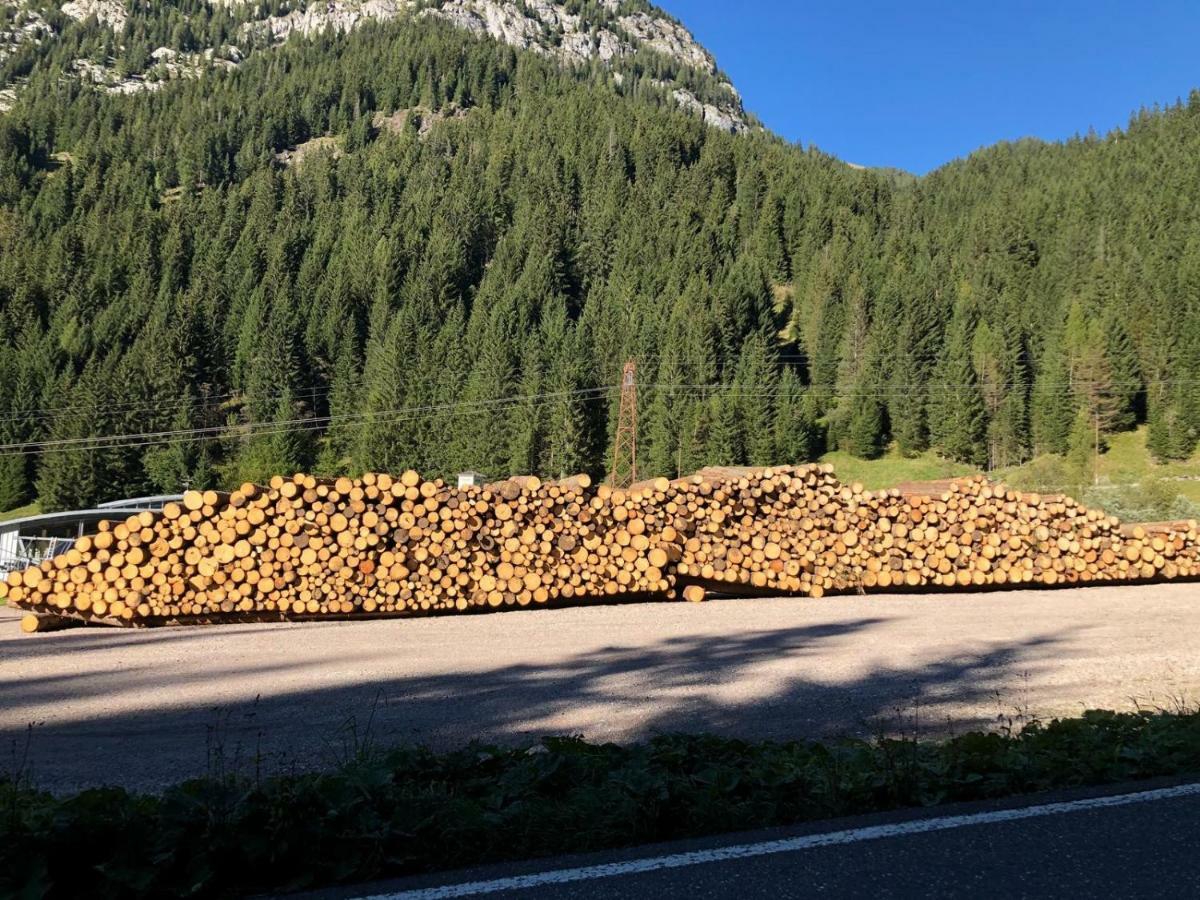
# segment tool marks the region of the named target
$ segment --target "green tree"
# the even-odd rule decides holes
[[[951,326],[945,352],[934,373],[930,386],[929,419],[933,445],[948,458],[978,466],[986,464],[988,456],[986,438],[987,421],[984,400],[971,357],[971,340],[974,330],[974,323],[969,313],[960,307]]]

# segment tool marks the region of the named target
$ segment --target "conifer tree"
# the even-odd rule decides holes
[[[736,397],[736,427],[739,433],[738,443],[745,455],[746,462],[752,465],[771,465],[775,460],[775,443],[773,425],[778,366],[771,357],[768,340],[762,334],[753,334],[741,348],[732,386]]]
[[[774,425],[775,460],[782,464],[797,464],[818,459],[824,448],[818,424],[814,399],[803,387],[794,369],[785,368],[780,378]]]
[[[47,512],[90,507],[100,500],[113,473],[109,467],[110,451],[94,449],[89,443],[71,444],[59,443],[43,452],[36,485],[41,507]],[[102,433],[103,412],[108,406],[109,400],[102,387],[102,381],[91,371],[85,371],[74,383],[64,374],[55,386],[54,395],[72,398],[72,404],[55,414],[46,436],[50,442],[76,441]]]
[[[1048,453],[1065,453],[1069,439],[1069,427],[1075,408],[1071,393],[1070,373],[1059,335],[1053,333],[1047,336],[1032,391],[1031,406],[1034,452],[1039,454]]]
[[[737,398],[723,391],[718,391],[711,396],[707,403],[708,408],[706,422],[708,426],[707,438],[701,465],[730,466],[743,465],[746,461],[743,433],[739,416]]]
[[[643,424],[640,462],[641,472],[650,477],[666,476],[673,477],[681,476],[682,433],[684,417],[682,390],[672,386],[682,383],[681,370],[673,353],[667,353],[659,364],[656,374],[658,385],[651,390],[649,404],[640,420]]]
[[[1110,307],[1099,326],[1100,336],[1103,341],[1105,357],[1111,378],[1112,408],[1108,423],[1109,431],[1123,431],[1132,428],[1143,411],[1144,403],[1141,368],[1138,361],[1136,349],[1119,313]]]
[[[982,467],[987,461],[986,428],[986,409],[971,357],[971,339],[974,325],[973,317],[961,304],[951,325],[945,351],[934,372],[930,387],[929,419],[932,444],[942,453],[952,459]]]
[[[543,380],[538,336],[534,335],[527,339],[522,353],[518,389],[519,400],[514,406],[510,414],[507,465],[503,473],[534,473],[542,454],[544,427],[542,421],[542,406],[539,397],[543,390]],[[486,473],[498,477],[500,473]]]
[[[873,343],[864,351],[864,357],[858,377],[848,398],[843,443],[846,449],[865,460],[877,458],[883,453],[886,446],[886,407],[884,401],[884,388],[882,376],[883,364],[878,346]]]
[[[710,399],[694,399],[685,403],[681,434],[681,446],[680,450],[681,468],[684,473],[693,472],[707,465],[716,464],[715,459],[708,451],[713,432],[712,404]]]
[[[22,362],[18,348],[0,347],[0,383],[7,387],[0,395],[0,444],[18,444],[33,438],[35,419],[32,412],[36,406],[36,398]],[[32,499],[30,479],[33,458],[32,454],[14,450],[8,452],[0,451],[0,510],[6,510],[21,506]]]
[[[906,329],[901,335],[891,361],[891,373],[883,392],[886,398],[890,428],[898,450],[903,456],[915,456],[928,448],[928,431],[926,417],[925,379],[916,359],[911,340],[911,331]]]
[[[1097,435],[1094,419],[1086,408],[1080,408],[1077,413],[1070,432],[1066,457],[1068,469],[1075,483],[1071,487],[1072,492],[1081,493],[1081,486],[1093,482],[1095,461],[1099,449],[1097,445]]]

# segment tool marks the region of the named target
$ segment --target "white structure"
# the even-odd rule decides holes
[[[93,509],[61,512],[30,516],[0,522],[0,572],[27,568],[68,550],[77,538],[90,531],[102,520],[122,519],[140,511],[159,511],[166,503],[180,500],[183,495],[159,495],[151,497],[134,498],[101,504]]]
[[[480,473],[470,470],[458,473],[457,478],[457,486],[461,488],[473,486],[480,486],[486,483],[486,476]]]

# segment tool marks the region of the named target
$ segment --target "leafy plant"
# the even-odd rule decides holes
[[[158,795],[136,795],[119,788],[99,788],[64,798],[37,791],[17,779],[0,782],[0,891],[12,896],[79,897],[216,897],[300,889],[354,880],[618,846],[882,810],[1200,771],[1200,713],[1120,713],[1093,710],[1078,718],[1029,723],[1020,731],[972,732],[940,742],[894,739],[755,743],[706,735],[669,735],[629,747],[590,744],[578,738],[550,738],[529,748],[511,749],[475,744],[447,754],[411,747],[355,755],[332,771],[262,779],[216,776],[186,782]]]

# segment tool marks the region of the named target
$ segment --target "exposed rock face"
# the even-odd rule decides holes
[[[692,69],[718,78],[718,71],[714,59],[680,23],[642,12],[620,15],[620,0],[606,0],[604,7],[614,16],[610,22],[598,25],[566,10],[565,4],[543,0],[525,0],[523,8],[510,0],[445,0],[439,4],[419,10],[417,16],[440,19],[479,36],[486,35],[517,48],[546,55],[570,66],[597,60],[607,65],[644,47],[671,58]],[[388,21],[415,9],[416,0],[325,0],[284,15],[247,24],[247,31],[267,34],[280,41],[296,30],[308,36],[326,29],[348,31],[370,20]],[[715,127],[736,132],[747,128],[738,93],[726,80],[728,100],[719,104],[702,103],[690,92],[682,89],[672,92],[681,106],[700,114]]]
[[[244,27],[248,31],[265,32],[275,39],[282,40],[295,31],[307,36],[329,29],[347,32],[368,20],[389,21],[410,10],[414,3],[410,0],[327,0],[323,2],[309,3],[305,9],[251,23]]]
[[[620,25],[638,41],[663,54],[677,59],[694,68],[711,73],[716,73],[715,62],[707,50],[698,44],[687,30],[677,23],[643,13],[638,13],[620,18]]]
[[[123,29],[127,18],[127,14],[124,3],[119,0],[72,0],[62,5],[62,12],[67,15],[80,20],[84,20],[93,15],[102,23],[109,25],[115,32]]]
[[[520,49],[537,53],[569,66],[597,63],[612,67],[643,49],[674,59],[681,67],[700,73],[717,86],[716,97],[710,88],[703,100],[680,83],[655,82],[682,107],[698,115],[714,127],[737,133],[748,128],[738,93],[719,72],[711,54],[680,24],[663,15],[631,10],[622,0],[601,0],[602,13],[589,19],[570,11],[566,3],[547,0],[442,0],[432,4],[421,0],[311,0],[282,15],[253,19],[242,26],[243,34],[258,44],[279,42],[296,32],[307,37],[328,30],[347,32],[371,21],[387,22],[404,16],[438,19],[482,37],[487,36]],[[241,57],[236,48],[210,48],[202,53],[186,54],[164,47],[153,52],[157,72],[120,79],[106,66],[76,61],[73,73],[107,91],[124,93],[155,89],[163,79],[194,76],[209,63],[234,66]],[[91,17],[120,34],[130,16],[123,0],[70,0],[61,7],[64,13],[83,22]],[[53,36],[52,30],[33,9],[24,9],[20,34],[0,33],[0,60],[7,43]],[[211,5],[240,10],[242,15],[255,15],[256,4],[248,0],[206,0]],[[614,67],[614,80],[621,84],[627,74]]]
[[[167,47],[159,47],[150,54],[156,65],[147,73],[150,77],[139,75],[121,76],[112,68],[99,65],[89,59],[77,59],[72,64],[72,70],[80,79],[91,83],[107,93],[120,94],[131,94],[159,90],[172,79],[199,77],[209,66],[231,69],[238,65],[235,61],[216,57],[211,49],[200,53],[183,53]],[[236,48],[232,48],[236,60]]]
[[[703,103],[692,93],[684,89],[675,89],[672,93],[673,97],[682,107],[697,112],[706,123],[716,128],[733,133],[738,133],[746,129],[745,120],[739,115],[728,110],[709,103]]]
[[[373,118],[372,125],[378,131],[396,134],[402,133],[411,117],[416,123],[418,137],[425,137],[436,124],[447,119],[460,119],[467,115],[469,111],[452,104],[440,110],[432,110],[422,107],[416,107],[409,109],[401,109],[388,116],[377,112]]]
[[[37,11],[30,9],[20,11],[7,27],[0,27],[0,63],[21,45],[28,42],[39,43],[45,38],[53,35],[53,29]]]

